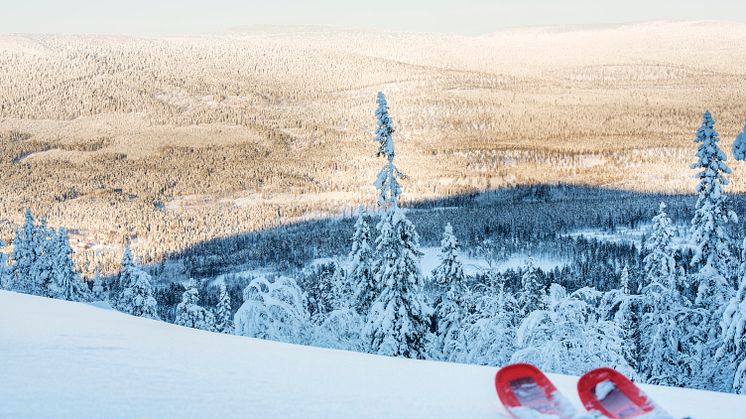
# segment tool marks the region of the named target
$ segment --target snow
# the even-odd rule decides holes
[[[599,383],[595,388],[595,395],[598,400],[604,400],[610,392],[615,389],[614,383],[609,380],[606,380]]]
[[[496,368],[391,358],[357,353],[300,346],[201,331],[136,317],[82,303],[76,303],[0,291],[0,417],[54,417],[161,418],[165,417],[318,418],[495,418],[504,413],[493,387]],[[746,409],[746,396],[650,386],[642,386],[648,395],[676,417],[690,415],[700,419],[741,417]],[[549,375],[573,405],[579,407],[574,377]]]

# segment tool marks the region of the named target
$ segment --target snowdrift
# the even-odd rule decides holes
[[[492,387],[496,368],[388,358],[364,354],[314,348],[204,332],[126,315],[87,304],[74,303],[0,291],[0,417],[194,418],[213,417],[326,419],[331,418],[465,418],[494,419],[504,412]],[[746,418],[746,397],[726,394],[651,386],[643,386],[650,396],[676,416],[690,415],[700,419]],[[574,377],[551,375],[557,385],[578,407]]]

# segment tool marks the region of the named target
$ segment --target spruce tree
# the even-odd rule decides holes
[[[520,310],[521,315],[524,316],[533,311],[542,309],[545,294],[543,284],[542,284],[532,258],[529,258],[521,279],[521,288],[518,293],[517,300]]]
[[[352,247],[348,259],[349,263],[348,276],[348,280],[353,288],[353,305],[356,311],[361,314],[367,314],[373,301],[376,298],[371,269],[372,261],[372,250],[370,246],[370,229],[363,212],[358,217],[355,226],[355,231],[352,238]]]
[[[379,232],[377,239],[372,270],[374,290],[376,297],[368,314],[365,330],[366,346],[371,352],[384,355],[414,358],[424,358],[426,354],[426,342],[429,334],[431,309],[425,301],[422,290],[423,284],[419,263],[422,254],[419,250],[418,236],[414,226],[407,218],[404,212],[398,208],[398,199],[401,193],[397,178],[401,176],[394,164],[395,153],[392,133],[394,132],[388,112],[388,107],[383,93],[379,92],[378,97],[376,140],[379,144],[378,155],[385,155],[387,162],[376,180],[375,185],[379,192],[379,204],[387,207],[377,227]]]
[[[113,278],[109,287],[109,300],[114,308],[119,308],[122,303],[122,294],[125,288],[129,287],[134,279],[134,272],[135,268],[132,259],[130,247],[128,242],[125,242],[123,249],[123,253],[120,265],[120,273]]]
[[[737,136],[732,146],[732,152],[735,159],[741,161],[746,159],[746,124],[743,129]]]
[[[13,261],[8,288],[11,290],[26,293],[34,293],[38,292],[36,285],[37,282],[34,276],[42,253],[42,244],[34,218],[31,213],[30,208],[25,210],[24,222],[21,228],[17,230],[12,243],[13,248],[11,257]]]
[[[721,324],[721,345],[718,349],[716,356],[719,364],[724,365],[724,370],[729,371],[732,376],[728,377],[722,390],[727,391],[732,390],[739,394],[746,394],[746,238],[742,245],[741,263],[739,271],[739,286],[736,295],[731,299],[724,312]]]
[[[199,293],[195,285],[190,282],[182,295],[182,299],[176,308],[176,315],[174,324],[187,327],[208,331],[215,331],[215,318],[212,313],[199,305]]]
[[[10,267],[8,264],[8,258],[6,254],[0,251],[0,289],[7,289],[10,284]],[[0,247],[2,247],[6,244],[0,239]]]
[[[137,316],[158,320],[157,309],[157,302],[153,296],[153,292],[151,284],[151,278],[149,274],[138,267],[133,266],[128,269],[126,286],[123,286],[117,309],[126,313]]]
[[[696,189],[698,196],[695,213],[691,227],[692,244],[695,250],[691,265],[699,270],[693,277],[697,290],[695,305],[705,312],[704,321],[698,321],[691,326],[698,329],[698,338],[703,344],[693,346],[697,354],[689,354],[699,359],[699,369],[695,386],[710,388],[720,381],[721,367],[714,359],[715,352],[720,345],[719,323],[722,319],[725,306],[733,294],[733,290],[729,284],[733,259],[730,250],[730,238],[727,231],[728,223],[738,221],[735,213],[729,209],[722,187],[728,184],[728,179],[724,176],[732,172],[725,162],[727,158],[724,152],[718,147],[719,135],[714,129],[714,122],[709,112],[705,112],[702,126],[698,129],[695,141],[698,145],[696,162],[692,165],[692,169],[702,169],[696,174],[700,181]]]
[[[233,318],[230,295],[227,291],[225,283],[221,282],[219,285],[219,295],[215,313],[215,331],[220,333],[231,334],[235,333],[234,332]]]
[[[695,176],[700,180],[696,189],[698,196],[695,213],[691,226],[692,244],[696,247],[691,266],[698,267],[710,265],[722,276],[726,278],[730,276],[730,265],[732,258],[729,248],[730,240],[727,231],[727,224],[732,221],[736,222],[737,218],[734,212],[729,209],[722,187],[728,184],[728,179],[724,176],[731,173],[731,168],[724,162],[728,159],[725,154],[718,146],[720,139],[718,133],[714,129],[714,122],[709,112],[706,112],[701,126],[694,141],[698,144],[697,153],[697,161],[691,165],[692,169],[701,169]]]
[[[419,265],[421,253],[418,249],[418,236],[413,225],[406,217],[402,211],[394,207],[387,210],[378,225],[380,234],[376,241],[376,248],[373,268],[374,282],[379,293],[371,308],[368,318],[365,333],[369,350],[377,354],[415,358],[424,358],[426,353],[426,341],[429,330],[431,310],[426,303],[422,292],[423,280]]]
[[[464,298],[467,292],[466,280],[461,263],[458,259],[459,246],[449,222],[445,228],[441,244],[441,261],[433,273],[433,280],[439,291],[445,289],[444,295],[437,299],[435,310],[436,332],[432,348],[433,356],[439,359],[451,361],[457,361],[464,358],[467,349],[465,337],[463,331],[466,314]]]
[[[374,141],[378,142],[378,147],[377,156],[386,156],[386,163],[379,173],[374,185],[378,189],[379,195],[378,204],[384,206],[398,207],[398,198],[402,192],[398,182],[398,178],[403,177],[394,164],[395,153],[394,149],[393,136],[394,129],[392,125],[393,121],[389,115],[388,105],[383,92],[379,92],[377,96],[377,108],[375,113],[377,124]]]
[[[491,272],[490,284],[482,292],[476,293],[476,303],[475,312],[466,322],[466,334],[467,353],[463,361],[483,365],[499,366],[508,364],[515,350],[515,335],[518,318],[518,305],[512,294],[505,290],[505,277],[497,272]]]
[[[652,220],[652,226],[645,243],[648,253],[643,260],[645,275],[644,281],[640,283],[637,292],[639,292],[646,286],[652,282],[668,281],[669,278],[675,274],[675,265],[673,245],[673,240],[675,231],[671,221],[666,212],[666,205],[662,201],[659,206],[659,212]]]
[[[95,271],[94,281],[92,289],[92,299],[95,301],[108,301],[109,297],[108,291],[101,275],[100,268],[97,264]]]
[[[447,290],[453,282],[463,285],[465,281],[465,275],[463,270],[463,266],[459,259],[459,246],[450,223],[446,223],[441,243],[441,250],[440,248],[441,257],[439,265],[433,270],[432,277],[434,284],[442,290]]]
[[[54,254],[46,256],[53,260],[52,269],[52,275],[53,281],[50,285],[50,297],[71,301],[88,301],[90,297],[89,289],[83,281],[79,273],[75,271],[72,256],[72,248],[70,247],[67,230],[61,226],[54,238]]]

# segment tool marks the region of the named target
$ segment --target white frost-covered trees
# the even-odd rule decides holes
[[[422,289],[424,281],[419,266],[421,253],[418,249],[418,236],[413,225],[399,208],[391,208],[386,211],[378,225],[379,235],[376,241],[376,248],[373,269],[374,283],[379,291],[368,316],[365,334],[368,348],[371,352],[384,355],[414,358],[424,358],[426,353],[426,341],[429,330],[431,310],[425,301]]]
[[[232,309],[230,296],[224,282],[219,282],[219,289],[218,302],[215,311],[215,331],[221,333],[230,334],[234,333],[234,329]]]
[[[387,207],[377,227],[379,234],[377,238],[372,269],[374,300],[368,313],[364,332],[366,348],[371,352],[384,355],[414,358],[424,358],[426,354],[426,343],[429,333],[431,309],[427,304],[422,293],[423,281],[419,264],[421,253],[418,249],[418,236],[414,226],[407,218],[404,212],[398,208],[398,199],[402,191],[396,179],[401,176],[394,164],[394,156],[393,130],[387,103],[383,93],[379,92],[377,99],[378,106],[376,112],[377,125],[375,141],[379,144],[378,156],[383,155],[388,159],[374,184],[379,192],[379,204]]]
[[[187,327],[208,331],[215,331],[215,317],[211,312],[199,305],[199,293],[196,287],[190,282],[182,295],[182,301],[177,305],[176,310],[175,324]]]
[[[440,360],[455,361],[463,359],[467,349],[464,331],[467,314],[465,300],[468,291],[465,276],[462,265],[458,258],[459,254],[459,245],[449,222],[445,228],[441,244],[441,260],[438,266],[434,269],[432,279],[439,292],[445,291],[443,295],[436,300],[435,311],[436,333],[431,347],[432,355]]]
[[[8,288],[15,291],[39,295],[45,295],[39,284],[40,283],[38,267],[42,262],[43,252],[43,240],[46,234],[42,234],[37,226],[30,210],[26,208],[23,226],[17,231],[12,244],[13,245],[12,256],[13,264]]]
[[[595,367],[608,366],[616,369],[628,375],[634,374],[624,358],[619,327],[612,321],[607,321],[599,318],[594,307],[579,296],[593,292],[582,289],[569,295],[563,287],[557,284],[551,284],[545,303],[546,309],[533,311],[522,322],[516,333],[516,343],[519,349],[512,357],[512,362],[530,362],[544,370],[559,373],[579,375]]]
[[[72,256],[72,249],[70,246],[67,232],[64,227],[60,227],[57,233],[51,236],[50,242],[54,243],[49,247],[55,251],[46,257],[51,259],[52,276],[52,280],[49,286],[49,297],[60,299],[71,301],[86,301],[90,300],[90,292],[87,286],[83,281],[80,275],[75,271]]]
[[[521,279],[521,288],[518,293],[517,298],[517,302],[520,309],[521,315],[525,316],[533,311],[541,309],[543,306],[545,292],[532,258],[529,258]]]
[[[385,156],[387,161],[379,173],[373,185],[379,190],[379,205],[389,205],[394,207],[398,207],[398,198],[401,193],[401,189],[398,182],[398,178],[403,177],[394,164],[395,153],[393,139],[393,122],[389,114],[388,105],[383,92],[379,92],[377,96],[377,108],[375,113],[377,124],[374,141],[378,142],[378,149],[377,156]]]
[[[360,314],[367,314],[373,301],[376,297],[372,274],[372,250],[370,244],[371,237],[369,225],[362,211],[355,224],[355,231],[352,238],[352,247],[348,258],[349,266],[347,274],[348,280],[352,287],[353,294],[352,305]]]
[[[120,273],[114,281],[110,290],[111,295],[110,300],[116,309],[129,314],[142,317],[154,319],[158,319],[157,310],[157,303],[153,295],[150,275],[140,268],[134,265],[128,245],[125,245]]]
[[[729,302],[724,312],[721,324],[721,345],[717,352],[716,357],[720,364],[726,364],[725,369],[733,375],[731,383],[725,383],[732,386],[732,390],[740,394],[746,394],[746,238],[742,246],[742,263],[739,270],[739,285],[737,293]]]
[[[746,159],[746,124],[743,129],[737,136],[732,146],[732,152],[735,159],[741,161]]]
[[[729,248],[730,240],[726,227],[728,223],[738,221],[735,213],[728,208],[722,187],[728,184],[728,180],[725,175],[731,173],[731,168],[724,162],[728,159],[725,154],[718,146],[720,139],[718,133],[714,129],[714,122],[709,112],[705,112],[702,125],[697,132],[697,136],[694,141],[698,143],[697,154],[697,161],[691,165],[692,169],[701,169],[695,176],[700,180],[695,190],[698,194],[695,213],[691,227],[692,244],[695,249],[692,265],[696,267],[710,265],[723,277],[728,277],[732,258]]]
[[[518,311],[516,299],[505,290],[503,277],[498,273],[490,273],[495,280],[484,290],[476,295],[475,313],[468,319],[466,329],[464,333],[467,344],[467,353],[463,361],[478,364],[499,366],[508,364],[515,350],[515,338],[516,324],[518,320]]]
[[[675,276],[675,265],[673,245],[673,240],[675,231],[671,221],[666,212],[666,204],[661,202],[659,206],[659,212],[652,220],[652,226],[645,244],[648,253],[643,260],[644,269],[645,271],[644,280],[639,285],[637,292],[639,292],[646,286],[652,282],[664,280],[668,281],[670,277]]]
[[[279,277],[271,280],[261,276],[251,281],[243,293],[244,301],[242,305],[234,315],[235,334],[245,336],[291,343],[304,344],[308,341],[310,319],[308,313],[304,294],[294,279],[286,277]]]

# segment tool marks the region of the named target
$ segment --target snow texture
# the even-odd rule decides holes
[[[212,417],[325,419],[329,418],[490,419],[506,414],[493,390],[496,368],[393,358],[300,346],[194,330],[102,309],[86,304],[47,299],[0,290],[0,318],[23,318],[24,322],[14,321],[0,322],[0,377],[0,417],[24,418],[53,417],[157,418],[170,417]],[[691,416],[700,419],[737,419],[746,411],[746,397],[729,394],[643,385],[643,390],[675,417]],[[551,374],[550,378],[577,409],[581,406],[575,392],[576,378]]]

